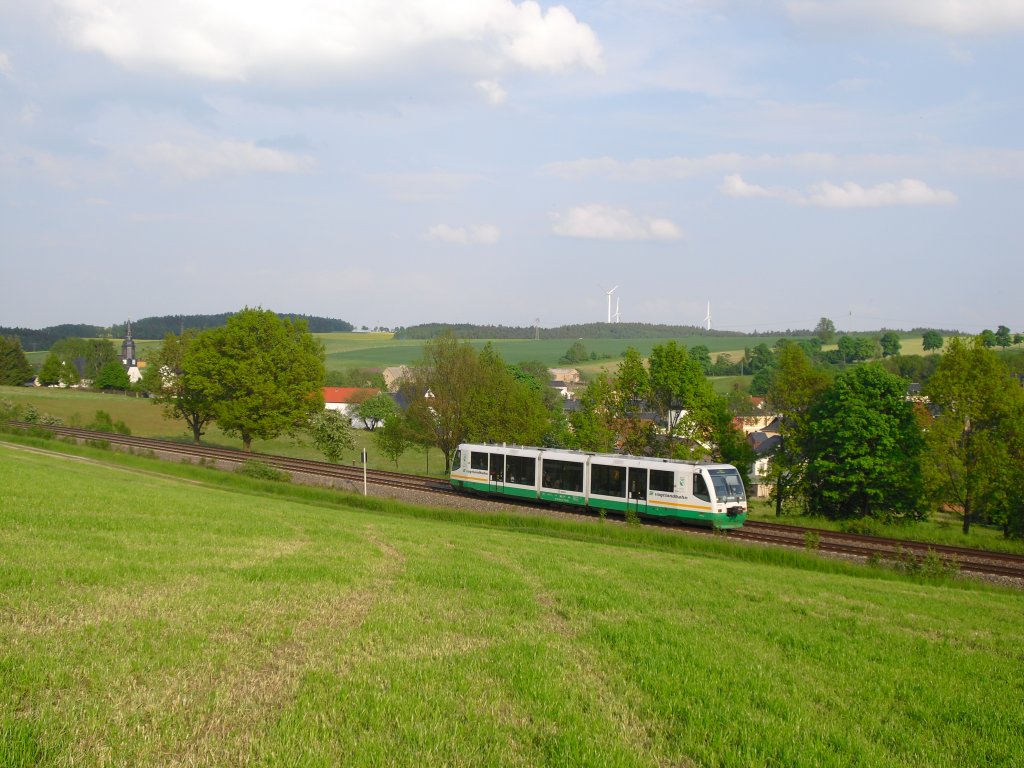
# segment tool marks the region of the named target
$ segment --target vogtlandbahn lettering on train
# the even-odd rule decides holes
[[[746,519],[747,502],[739,471],[731,465],[542,448],[479,444],[461,444],[455,454],[450,479],[451,486],[457,490],[542,501],[626,513],[664,517],[708,524],[718,528],[739,528]]]

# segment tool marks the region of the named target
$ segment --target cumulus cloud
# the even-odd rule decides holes
[[[275,149],[237,141],[223,141],[215,144],[189,146],[167,142],[158,142],[147,146],[133,153],[133,158],[138,165],[162,169],[175,176],[188,180],[196,180],[213,176],[254,172],[275,173],[295,173],[309,170],[312,166],[312,160],[306,156],[297,155]]]
[[[951,35],[992,34],[1024,29],[1024,5],[1018,0],[789,0],[784,4],[791,17],[801,21],[836,23],[858,22],[880,26],[897,24],[906,26],[929,29]]]
[[[724,195],[740,198],[764,197],[779,198],[795,204],[832,208],[858,208],[896,206],[948,205],[957,202],[956,195],[952,191],[933,188],[923,181],[915,179],[903,179],[899,181],[881,183],[871,187],[865,187],[852,182],[847,182],[840,185],[825,181],[812,185],[805,194],[793,188],[777,187],[768,188],[746,182],[739,174],[726,177],[719,189]]]
[[[683,234],[679,227],[669,219],[649,217],[638,217],[628,210],[601,204],[593,204],[571,208],[567,211],[553,214],[553,230],[555,234],[568,237],[624,241],[648,241],[652,240],[667,241],[680,239]]]
[[[444,224],[440,224],[430,227],[426,234],[426,238],[444,242],[461,245],[477,244],[488,245],[494,245],[500,238],[500,231],[498,227],[491,225],[481,225],[469,227],[454,227]]]
[[[509,69],[556,72],[577,68],[602,71],[602,48],[594,31],[561,5],[544,10],[533,0],[517,3],[510,0],[392,0],[386,3],[366,0],[326,3],[321,0],[202,0],[53,0],[60,13],[61,27],[77,47],[97,51],[127,68],[172,70],[211,80],[244,80],[267,74],[298,77],[313,75],[358,75],[407,68],[418,71],[431,56],[453,67],[489,73]]]

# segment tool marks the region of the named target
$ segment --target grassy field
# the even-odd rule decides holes
[[[375,368],[417,362],[422,355],[423,341],[395,341],[390,334],[372,333],[363,334],[335,333],[316,335],[325,345],[328,369],[343,369],[348,367]],[[490,341],[506,362],[514,363],[530,360],[539,360],[551,367],[559,366],[558,361],[568,350],[574,341],[569,339],[499,340]],[[631,345],[646,357],[653,347],[668,342],[668,338],[623,340],[609,339],[583,339],[586,349],[604,358],[583,365],[581,370],[590,371],[610,364],[614,366]],[[735,356],[742,355],[744,345],[752,347],[762,342],[772,345],[782,336],[750,338],[703,336],[676,337],[677,343],[690,347],[700,344],[707,346],[714,355],[720,352],[730,352]],[[471,344],[478,349],[487,344],[487,340],[471,340]]]
[[[271,497],[268,487],[231,475],[125,457],[107,467],[0,446],[0,755],[0,765],[277,765],[914,766],[1013,765],[1024,751],[1019,704],[1023,595],[966,584],[922,582],[800,554],[736,547],[718,539],[686,537],[609,523],[567,524],[545,518],[514,518],[417,509],[287,486]]]
[[[182,422],[163,419],[161,408],[148,398],[83,391],[77,389],[0,387],[0,399],[6,399],[16,404],[32,404],[42,413],[60,417],[65,425],[85,427],[94,419],[97,409],[106,411],[114,422],[125,421],[134,436],[191,441],[191,433]],[[368,452],[368,467],[439,476],[443,474],[443,456],[439,450],[410,449],[400,458],[398,466],[379,453],[371,433],[364,430],[353,430],[355,448],[344,455],[343,462],[350,464],[359,458],[364,447]],[[318,460],[324,460],[323,456],[307,439],[282,436],[273,440],[253,440],[254,452]],[[242,444],[239,438],[225,435],[214,424],[203,438],[204,445],[240,449]]]

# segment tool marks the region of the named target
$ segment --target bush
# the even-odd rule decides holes
[[[817,531],[807,530],[804,535],[804,545],[806,550],[811,551],[817,551],[820,546],[820,535]]]
[[[878,536],[883,534],[882,527],[878,521],[872,518],[857,518],[843,521],[838,528],[841,532],[859,535]]]
[[[127,435],[131,435],[131,430],[123,420],[114,421],[108,412],[101,410],[96,410],[93,422],[87,425],[86,428],[95,431]]]
[[[276,469],[264,462],[252,459],[243,462],[235,471],[240,474],[256,479],[280,482],[290,482],[291,478],[290,474]]]

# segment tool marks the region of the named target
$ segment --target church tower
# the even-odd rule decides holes
[[[122,363],[126,369],[137,366],[136,349],[134,340],[132,337],[131,324],[130,320],[127,320],[125,338],[122,344],[122,349],[121,353]]]

